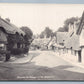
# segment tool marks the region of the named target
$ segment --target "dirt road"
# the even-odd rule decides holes
[[[8,62],[0,63],[0,80],[84,80],[84,69],[77,66],[75,66],[58,56],[56,52],[50,51],[30,51],[28,56],[32,55],[31,56],[30,61],[27,62],[27,61],[20,63],[19,64],[17,60],[17,63],[12,63]],[[21,58],[21,61],[23,61],[26,59],[22,60]]]

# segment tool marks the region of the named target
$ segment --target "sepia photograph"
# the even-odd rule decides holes
[[[45,81],[49,81],[47,80],[55,81],[84,81],[84,5],[82,4],[45,4],[19,3],[0,3],[0,81],[31,81],[29,80],[36,81]]]

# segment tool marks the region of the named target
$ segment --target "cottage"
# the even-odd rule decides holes
[[[79,41],[80,45],[79,43],[81,49],[80,54],[79,52],[80,58],[81,58],[83,63],[84,63],[84,12],[83,12],[81,20],[76,34],[79,36]]]
[[[75,34],[73,35],[70,37],[68,37],[70,38],[65,41],[65,46],[68,51],[68,54],[71,55],[78,56],[78,52],[80,51],[79,40],[79,36]]]
[[[5,20],[0,17],[0,48],[4,47],[4,50],[6,50],[6,51],[11,51],[11,49],[13,49],[13,48],[20,48],[21,45],[24,43],[22,41],[23,40],[23,37],[26,34],[21,30],[11,23],[9,19],[7,19]],[[17,40],[15,38],[17,38]],[[2,53],[1,51],[0,53]],[[20,44],[22,44],[20,45]],[[22,43],[21,42],[22,42]]]
[[[57,40],[57,44],[59,44],[63,46],[64,44],[64,42],[68,36],[68,32],[57,32],[56,36]]]
[[[62,54],[60,53],[64,54],[66,50],[65,51],[64,44],[65,41],[67,37],[68,39],[68,32],[57,32],[56,36],[57,40],[56,43],[57,41],[58,49],[59,53]]]
[[[79,35],[76,34],[76,32],[77,32],[80,21],[79,20],[73,23],[70,23],[69,26],[68,37],[65,41],[64,46],[65,46],[67,50],[69,55],[72,55],[77,56],[79,62],[81,62],[81,56],[80,55],[81,49],[79,43],[80,45]]]
[[[48,48],[48,45],[51,39],[52,38],[35,38],[32,43],[31,46],[33,46],[36,50],[38,46],[43,50]]]
[[[50,39],[47,44],[48,48],[49,49],[50,49],[54,50],[55,49],[55,45],[54,45],[56,42],[56,37],[54,36],[52,37],[50,37]]]

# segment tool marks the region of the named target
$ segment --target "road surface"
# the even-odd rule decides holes
[[[31,51],[28,56],[32,56],[31,57],[30,61],[22,63],[16,63],[6,62],[0,63],[0,80],[84,80],[84,68],[81,68],[77,66],[73,65],[67,61],[62,59],[62,58],[58,56],[56,52],[50,51]]]

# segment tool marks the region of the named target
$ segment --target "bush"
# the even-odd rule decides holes
[[[16,55],[22,54],[24,51],[24,49],[22,48],[16,48],[18,49],[13,49],[11,50],[11,54]]]
[[[11,50],[11,54],[15,55],[19,55],[24,53],[24,54],[28,53],[29,49],[30,48],[16,48],[18,49],[13,49]]]
[[[29,48],[24,48],[24,52],[23,53],[25,54],[29,52]]]

